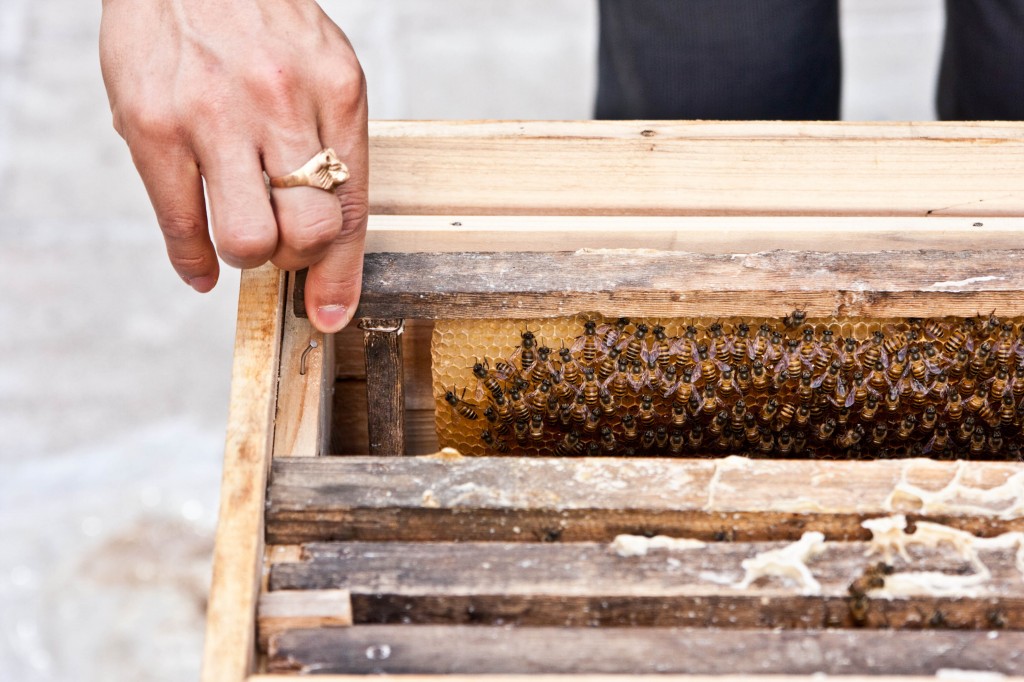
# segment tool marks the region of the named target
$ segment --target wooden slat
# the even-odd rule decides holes
[[[889,501],[897,486],[906,482],[930,491],[944,488],[960,472],[962,486],[981,490],[1000,486],[1024,468],[1020,463],[982,462],[936,462],[929,460],[831,461],[749,460],[735,457],[719,460],[584,458],[449,458],[431,456],[403,458],[354,457],[275,461],[268,495],[267,536],[274,543],[300,543],[320,540],[455,541],[608,541],[621,533],[745,541],[796,539],[807,529],[822,530],[830,539],[865,540],[871,536],[860,524],[864,519],[899,512],[922,519],[920,502],[905,496]],[[926,518],[985,536],[1024,529],[1024,520],[1015,511],[1023,501],[1011,490],[1008,497],[928,513]]]
[[[312,327],[308,320],[296,317],[291,301],[296,287],[290,286],[288,294],[289,300],[285,306],[284,329],[281,348],[277,406],[274,434],[274,456],[316,456],[329,450],[332,400],[331,390],[334,379],[334,336],[323,334]],[[294,281],[294,275],[290,275],[289,280]]]
[[[935,251],[854,253],[796,252],[783,251],[748,254],[704,254],[627,250],[565,253],[369,254],[365,258],[363,292],[357,315],[383,317],[454,318],[533,318],[593,311],[609,316],[718,316],[746,315],[782,317],[798,307],[810,316],[922,317],[935,314],[970,316],[994,310],[1001,315],[1024,315],[1024,251],[949,252]]]
[[[923,593],[912,597],[851,600],[849,588],[883,557],[872,554],[866,542],[826,543],[824,551],[806,563],[821,592],[805,595],[806,585],[790,578],[764,577],[739,590],[745,574],[742,562],[788,543],[713,543],[699,549],[673,550],[652,549],[644,556],[619,556],[608,543],[319,543],[304,545],[304,562],[274,564],[269,589],[287,591],[342,589],[351,592],[354,623],[567,625],[572,626],[666,626],[809,629],[827,627],[1017,629],[1024,627],[1024,580],[1015,563],[1015,549],[981,552],[978,556],[992,574],[976,592],[955,597]],[[914,550],[909,563],[897,558],[891,566],[896,571],[936,571],[960,575],[974,573],[973,567],[950,548]]]
[[[714,629],[564,628],[549,627],[519,628],[468,626],[360,626],[349,628],[289,631],[271,640],[269,670],[395,674],[576,673],[626,674],[649,673],[734,674],[880,674],[929,675],[944,669],[990,671],[1011,674],[1024,674],[1024,632],[1003,632],[992,638],[986,632],[838,630],[810,631],[726,631]]]
[[[282,330],[285,276],[273,266],[243,271],[240,291],[223,475],[221,487],[219,518],[213,557],[213,574],[207,613],[207,623],[202,675],[203,682],[234,682],[243,680],[253,670],[256,652],[255,617],[263,559],[264,515],[264,496],[274,432],[273,422],[277,392],[277,371]]]
[[[744,675],[691,675],[685,674],[673,675],[656,673],[642,674],[563,674],[479,675],[441,674],[402,674],[402,682],[626,682],[634,680],[650,681],[656,675],[656,682],[747,682],[752,679],[761,682],[821,682],[822,675],[817,674],[801,675],[795,674],[773,675],[748,674]],[[843,675],[839,680],[843,682],[934,682],[934,676],[874,675]],[[317,682],[366,682],[366,676],[355,674],[317,674]],[[294,682],[295,676],[288,674],[257,674],[249,677],[247,682]],[[957,676],[956,671],[950,670],[948,678],[954,680],[971,680],[970,672]],[[1000,676],[998,682],[1021,682],[1024,678]]]
[[[405,418],[405,394],[403,371],[402,335],[404,331],[404,321],[400,319],[363,318],[358,325],[363,330],[366,373],[367,403],[372,406],[367,415],[368,421],[369,455],[404,455],[406,450]]]
[[[257,616],[258,640],[261,651],[266,651],[270,638],[287,630],[308,628],[352,626],[352,612],[349,594],[346,590],[330,589],[328,590],[307,590],[266,592],[260,595]]]
[[[1017,123],[941,123],[893,122],[879,123],[594,121],[590,122],[377,122],[370,124],[371,213],[572,214],[750,215],[801,214],[912,216],[939,215],[983,216],[1024,215],[1024,198],[1018,181],[1024,172],[1024,125]]]
[[[416,409],[430,407],[434,405],[431,389],[431,361],[430,348],[434,325],[433,320],[406,320],[402,336],[403,354],[403,371],[406,387],[406,406]],[[351,325],[335,335],[335,377],[338,381],[349,380],[366,380],[363,335],[356,325]]]
[[[575,251],[579,249],[626,249],[637,248],[704,253],[746,253],[775,250],[854,252],[930,249],[957,250],[968,244],[975,250],[1003,250],[1019,248],[1024,218],[929,217],[741,216],[580,216],[372,215],[368,222],[366,253],[449,252],[484,252]]]

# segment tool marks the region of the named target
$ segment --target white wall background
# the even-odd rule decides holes
[[[195,680],[198,667],[229,379],[237,275],[228,271],[214,293],[200,297],[182,285],[166,263],[149,205],[123,145],[111,129],[97,61],[98,0],[1,0],[0,7],[0,344],[0,649],[0,678],[15,680]],[[322,3],[355,43],[368,76],[372,116],[379,118],[587,118],[593,97],[596,12],[590,0],[330,0]],[[853,119],[931,119],[932,95],[941,31],[941,0],[843,0],[845,74],[844,116]]]

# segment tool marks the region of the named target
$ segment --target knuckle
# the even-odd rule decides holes
[[[169,108],[157,104],[137,101],[127,104],[115,114],[115,120],[120,126],[119,133],[126,137],[131,136],[137,136],[150,140],[170,140],[179,136],[181,127],[179,118],[175,112]]]
[[[175,243],[195,239],[205,226],[205,221],[198,215],[187,213],[170,213],[160,217],[160,226],[168,243]]]
[[[273,232],[263,229],[247,229],[241,227],[233,229],[228,229],[218,244],[218,252],[223,259],[230,264],[240,267],[254,267],[260,265],[268,260],[274,251],[276,244],[276,238]]]
[[[330,77],[331,90],[334,96],[345,102],[358,102],[365,98],[366,88],[366,81],[364,72],[358,62],[351,62],[332,71]]]
[[[336,241],[348,243],[353,241],[360,240],[364,237],[369,214],[368,204],[364,201],[359,201],[355,202],[346,202],[342,208],[343,221],[341,230],[337,237]]]
[[[305,257],[317,254],[329,246],[335,239],[341,230],[341,221],[337,212],[322,210],[315,213],[299,217],[297,229],[290,230],[287,246],[301,256]]]

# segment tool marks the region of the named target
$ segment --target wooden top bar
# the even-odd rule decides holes
[[[938,122],[836,123],[832,122],[496,121],[371,122],[371,212],[380,214],[719,215],[1024,216],[1024,123]]]

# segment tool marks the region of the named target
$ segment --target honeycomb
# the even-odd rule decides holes
[[[436,425],[440,443],[468,455],[659,456],[746,456],[812,458],[928,457],[1020,460],[1024,406],[1024,318],[954,317],[920,319],[806,318],[796,310],[788,318],[610,319],[594,314],[532,320],[437,321],[432,344]]]

